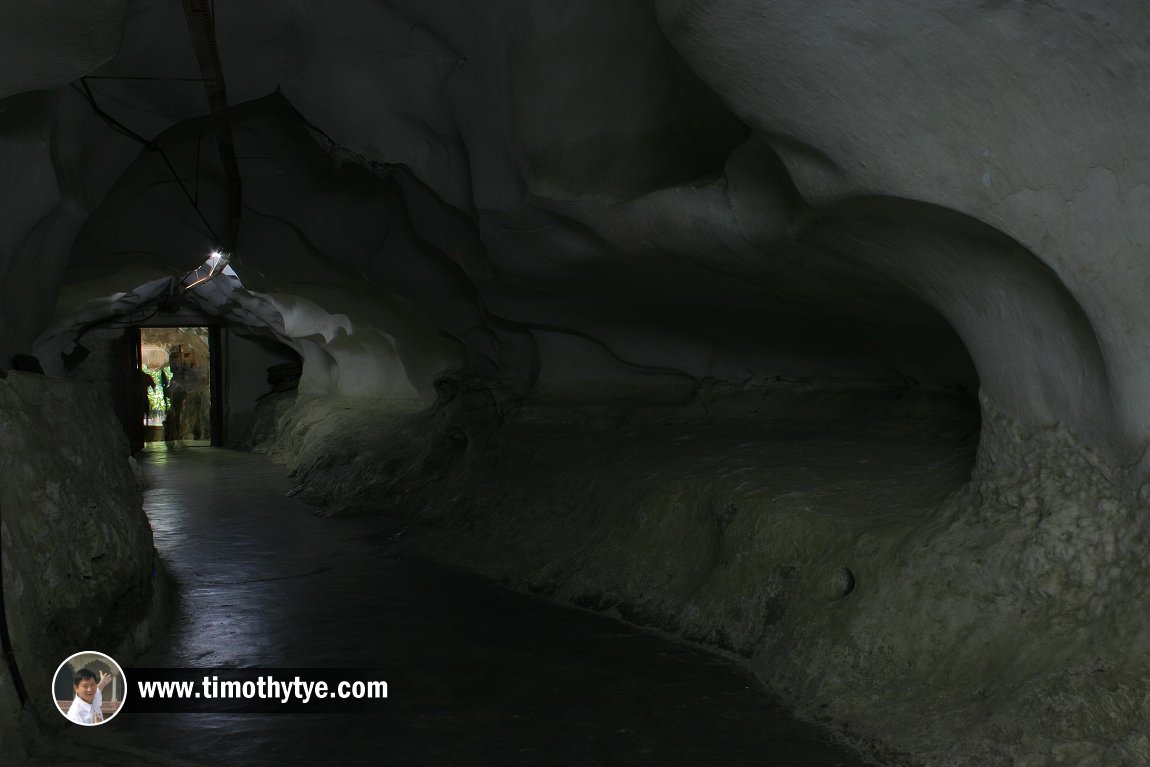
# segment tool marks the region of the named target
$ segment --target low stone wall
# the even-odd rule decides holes
[[[75,381],[12,372],[0,381],[0,516],[2,528],[4,604],[15,656],[30,702],[22,711],[6,666],[0,678],[0,762],[16,763],[38,723],[49,727],[65,724],[56,712],[51,689],[54,670],[67,656],[82,650],[103,651],[123,663],[143,648],[165,621],[172,595],[155,554],[151,530],[142,508],[140,487],[122,431],[104,394],[97,387]]]

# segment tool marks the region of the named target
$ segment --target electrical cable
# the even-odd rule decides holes
[[[191,82],[203,82],[203,77],[175,77],[153,76],[110,76],[88,75],[84,79],[113,80],[148,81],[168,81]]]
[[[194,51],[202,74],[209,105],[209,117],[215,134],[217,147],[226,182],[227,202],[227,224],[221,250],[231,253],[235,253],[242,214],[242,180],[236,156],[234,137],[231,129],[224,74],[217,43],[214,16],[214,4],[203,0],[181,0]]]
[[[136,133],[112,116],[100,107],[85,78],[79,78],[82,88],[78,88],[96,114],[118,132],[127,137],[139,143],[149,150],[157,152],[167,167],[173,178],[189,202],[208,231],[214,242],[218,245],[221,240],[200,209],[195,199],[184,183],[164,150],[158,146],[155,141],[149,140]]]

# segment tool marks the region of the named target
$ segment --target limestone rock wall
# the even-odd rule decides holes
[[[1069,365],[1050,358],[1042,343],[1014,344],[1009,328],[1019,325],[1009,309],[982,311],[1009,279],[989,264],[965,278],[961,297],[922,292],[951,319],[955,312],[981,314],[979,325],[1000,328],[1000,342],[985,348],[953,319],[974,354],[983,386],[1015,417],[1036,424],[1060,420],[1102,449],[1119,449],[1121,462],[1142,451],[1150,421],[1142,385],[1150,359],[1144,345],[1127,342],[1145,332],[1144,290],[1150,234],[1145,217],[1135,212],[1150,195],[1150,165],[1142,129],[1150,104],[1136,84],[1150,74],[1150,51],[1141,32],[1150,20],[1146,6],[1136,0],[1099,4],[987,3],[975,8],[963,3],[917,0],[824,7],[796,1],[764,4],[747,0],[659,0],[656,4],[663,29],[699,75],[721,95],[725,103],[777,149],[803,199],[817,209],[875,195],[930,204],[971,217],[1009,236],[1049,268],[1077,303],[1101,351],[1102,365],[1076,354]],[[936,246],[923,242],[913,258],[874,265],[919,282],[942,268]],[[1048,398],[1031,396],[1035,390],[1074,389],[1082,368],[1092,368],[1100,378],[1052,412],[1045,412]],[[1030,287],[1015,285],[1006,293],[1029,306],[1042,301]],[[1055,335],[1075,336],[1078,322],[1059,324]],[[1020,378],[1031,378],[1030,386],[1010,391]]]
[[[1115,469],[1065,428],[1028,429],[983,400],[981,438],[975,403],[938,395],[778,390],[711,391],[691,402],[654,408],[584,407],[527,404],[495,425],[476,408],[469,419],[456,419],[450,406],[420,413],[373,413],[361,404],[309,401],[280,414],[281,436],[268,449],[294,469],[303,495],[327,513],[386,513],[408,519],[394,550],[426,555],[476,570],[519,588],[678,635],[742,658],[789,707],[885,764],[947,766],[1140,765],[1150,759],[1145,723],[1150,707],[1150,619],[1146,612],[1150,493],[1136,468]]]
[[[298,402],[277,397],[252,418],[272,453],[292,462],[306,494],[335,511],[394,510],[438,528],[437,552],[521,584],[750,655],[762,675],[810,717],[851,725],[854,740],[932,764],[1146,763],[1145,744],[1132,724],[1146,712],[1142,571],[1150,428],[1147,228],[1150,14],[1140,0],[1072,4],[906,0],[836,5],[738,0],[606,0],[569,4],[354,2],[217,5],[216,29],[230,96],[246,204],[235,263],[245,288],[213,282],[198,295],[210,311],[289,346],[305,359]],[[201,264],[222,224],[225,191],[199,82],[133,79],[194,75],[194,51],[176,3],[89,3],[62,40],[49,40],[58,3],[25,4],[0,20],[0,50],[39,52],[1,62],[0,158],[7,214],[0,223],[0,360],[35,343],[49,371],[88,321],[157,299],[164,281]],[[75,78],[90,72],[93,96],[197,184],[196,212],[161,158],[100,119]],[[944,428],[937,402],[955,400],[981,407],[981,427]],[[838,455],[847,467],[821,491],[819,462]],[[884,455],[907,472],[901,480],[866,463]],[[799,483],[775,493],[780,465]]]
[[[4,202],[8,211],[0,225],[0,344],[0,367],[7,367],[12,353],[30,353],[32,342],[52,315],[55,297],[73,239],[87,215],[85,195],[95,188],[84,189],[75,173],[65,177],[56,173],[58,158],[53,155],[59,139],[52,134],[61,94],[55,90],[102,65],[120,50],[127,3],[122,0],[101,0],[81,7],[53,0],[39,4],[4,3],[0,10],[0,175],[5,179]]]
[[[51,695],[53,674],[65,657],[82,650],[100,650],[124,662],[144,647],[163,624],[170,598],[162,568],[155,557],[150,527],[142,509],[140,487],[130,465],[129,448],[105,395],[94,385],[13,372],[0,380],[0,512],[2,519],[4,604],[15,657],[29,696],[29,716],[52,728],[62,723]],[[0,725],[0,755],[18,754],[21,741],[35,730],[16,731],[19,707],[7,676],[0,687],[0,704],[8,714]]]

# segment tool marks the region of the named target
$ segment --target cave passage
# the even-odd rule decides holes
[[[181,586],[182,598],[171,629],[136,665],[160,667],[375,667],[389,670],[389,712],[380,714],[176,715],[132,714],[129,704],[113,726],[74,731],[60,749],[82,748],[85,764],[171,764],[170,758],[233,764],[316,764],[337,755],[346,764],[374,757],[385,764],[725,764],[847,766],[863,763],[782,715],[749,672],[731,660],[604,617],[507,591],[488,580],[418,558],[391,554],[392,536],[400,524],[386,517],[321,519],[302,501],[284,496],[290,486],[281,469],[258,456],[214,448],[145,452],[150,489],[144,498],[160,556]],[[41,753],[33,764],[67,763],[67,754]]]

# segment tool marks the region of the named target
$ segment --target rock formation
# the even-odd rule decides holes
[[[789,707],[891,763],[942,765],[1150,764],[1150,614],[1145,609],[1149,552],[1150,314],[1146,307],[1150,190],[1147,11],[1143,3],[902,2],[828,7],[790,1],[600,0],[561,7],[505,2],[220,4],[214,24],[243,194],[231,276],[188,294],[197,311],[297,353],[304,363],[298,393],[265,398],[252,418],[252,441],[297,472],[302,491],[329,513],[394,513],[412,522],[403,544],[531,589],[741,654]],[[225,239],[230,183],[196,55],[206,49],[177,4],[147,1],[7,4],[0,14],[0,163],[5,209],[0,228],[0,363],[33,352],[50,376],[67,375],[66,357],[88,328],[161,304],[170,279],[197,267]],[[19,471],[48,473],[53,458],[15,460],[1,481],[9,504]],[[27,401],[8,396],[0,424],[26,415]],[[81,408],[93,394],[60,384],[55,394]],[[4,571],[10,612],[18,574]]]

